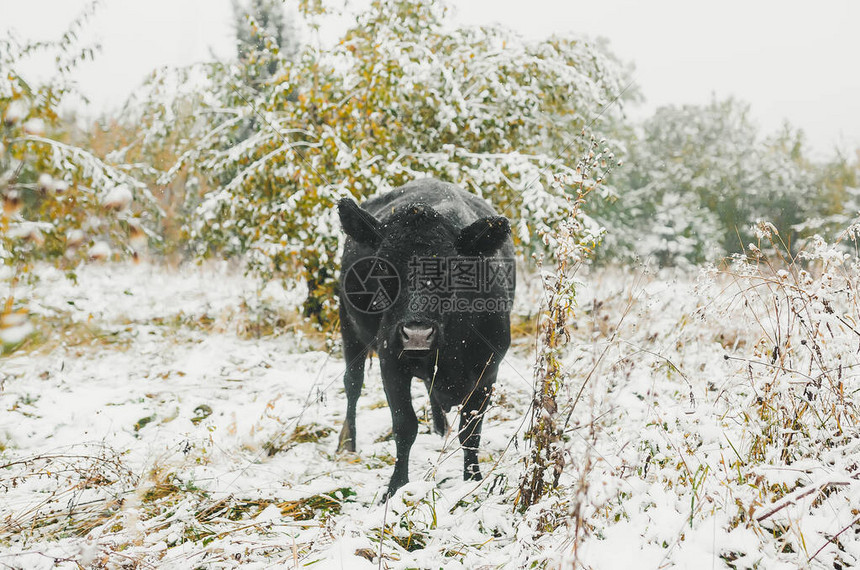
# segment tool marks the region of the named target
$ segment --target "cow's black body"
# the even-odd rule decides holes
[[[508,220],[495,214],[487,202],[451,184],[425,178],[366,201],[360,208],[348,198],[339,202],[339,214],[347,237],[342,260],[340,316],[346,366],[344,381],[348,402],[346,417],[339,448],[355,451],[356,403],[362,389],[366,356],[371,349],[378,353],[383,383],[391,413],[398,456],[388,490],[389,495],[408,481],[408,458],[419,425],[411,401],[412,377],[422,378],[429,391],[435,431],[444,434],[448,426],[443,412],[462,404],[459,435],[464,452],[464,478],[480,479],[477,454],[483,413],[487,406],[500,363],[510,344],[510,309],[483,311],[468,310],[447,312],[424,308],[415,303],[419,291],[409,282],[409,259],[435,257],[450,259],[514,259]],[[402,287],[392,306],[381,312],[359,311],[345,296],[352,284],[343,279],[347,268],[367,257],[382,259],[396,269]],[[442,293],[475,301],[492,297],[511,305],[516,281],[512,278],[471,293]],[[414,350],[414,344],[428,344],[428,350]]]

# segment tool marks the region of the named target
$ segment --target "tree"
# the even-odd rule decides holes
[[[801,133],[787,126],[775,135],[764,138],[750,119],[748,105],[729,98],[704,105],[667,106],[659,109],[637,129],[629,144],[626,165],[615,177],[616,194],[613,203],[603,205],[594,215],[609,228],[604,256],[652,258],[660,264],[695,264],[741,250],[753,240],[756,220],[763,219],[772,222],[786,244],[794,244],[797,236],[793,228],[809,214],[818,193],[814,170],[803,157]]]
[[[133,168],[121,162],[101,159],[72,141],[69,123],[60,117],[60,105],[75,90],[69,74],[80,62],[94,58],[95,47],[79,44],[78,35],[93,11],[92,6],[75,20],[59,40],[50,42],[23,42],[11,33],[0,41],[0,116],[0,196],[4,206],[0,218],[0,262],[11,276],[9,293],[0,307],[0,350],[9,350],[20,343],[31,329],[26,321],[26,302],[16,298],[15,286],[36,260],[49,260],[70,268],[88,258],[103,259],[113,257],[116,250],[134,254],[135,247],[146,241],[145,231],[146,220],[158,214],[153,198],[146,186],[135,177]],[[27,81],[22,70],[24,60],[38,53],[54,55],[57,71],[48,82]]]
[[[577,175],[569,157],[593,150],[596,156],[611,160],[608,144],[579,135],[594,122],[596,130],[610,121],[618,109],[612,103],[624,89],[625,69],[600,46],[582,39],[558,38],[531,43],[500,27],[453,28],[446,23],[446,8],[430,1],[376,0],[330,51],[307,45],[295,59],[280,59],[277,71],[259,84],[248,85],[242,65],[214,65],[203,67],[206,78],[193,95],[195,109],[176,155],[180,157],[161,180],[166,183],[181,173],[205,182],[206,190],[185,226],[199,256],[217,252],[247,256],[250,268],[267,275],[302,275],[310,288],[306,312],[323,320],[332,313],[339,231],[332,204],[348,194],[359,198],[400,185],[416,177],[433,176],[456,183],[490,199],[516,222],[517,241],[522,249],[543,248],[537,233],[565,216],[569,187],[557,182],[563,175]],[[171,125],[157,113],[137,113],[147,124],[144,136],[156,140],[170,136]],[[241,124],[255,116],[261,127],[245,138]],[[304,5],[305,18],[320,17],[320,9]]]
[[[821,234],[831,240],[839,237],[850,226],[857,223],[858,216],[860,216],[860,149],[858,149],[853,160],[840,151],[832,159],[815,167],[816,186],[819,190],[812,216],[795,225],[793,229],[803,235]]]
[[[279,58],[292,59],[297,53],[299,48],[297,29],[285,15],[283,2],[279,0],[249,0],[245,3],[233,0],[232,5],[233,9],[238,61],[243,69],[248,72],[248,81],[264,81],[276,73],[280,64]]]

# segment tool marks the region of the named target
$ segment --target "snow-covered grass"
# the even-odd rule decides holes
[[[372,360],[359,406],[357,454],[334,454],[345,405],[341,379],[343,363],[336,345],[314,337],[295,314],[302,292],[263,284],[224,265],[171,269],[150,265],[98,265],[80,269],[76,285],[52,269],[38,268],[39,281],[24,291],[37,334],[0,364],[0,567],[177,567],[450,568],[557,566],[597,568],[851,567],[860,560],[857,417],[859,314],[854,302],[857,268],[822,246],[809,274],[738,261],[728,273],[677,274],[603,270],[584,275],[567,355],[568,379],[562,404],[567,462],[559,491],[522,514],[513,507],[528,443],[522,440],[531,402],[535,312],[540,289],[521,281],[515,343],[502,366],[494,401],[486,419],[480,457],[484,481],[464,483],[456,433],[441,439],[430,431],[427,394],[417,383],[413,395],[422,423],[411,459],[411,483],[386,504],[379,503],[392,469],[394,447],[377,362]],[[577,407],[570,404],[584,385]]]

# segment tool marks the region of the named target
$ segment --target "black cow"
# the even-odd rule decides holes
[[[487,202],[453,185],[424,178],[368,200],[361,207],[346,197],[338,203],[340,221],[347,236],[342,261],[340,288],[340,318],[346,367],[344,382],[347,398],[347,411],[338,449],[356,451],[356,404],[363,385],[366,356],[371,349],[377,352],[396,442],[397,458],[386,497],[408,482],[408,459],[419,426],[411,401],[412,377],[422,378],[428,388],[435,432],[445,434],[448,427],[444,412],[462,403],[459,438],[464,451],[464,479],[481,479],[477,457],[483,417],[501,361],[510,344],[510,313],[515,287],[515,271],[509,221],[495,213]]]

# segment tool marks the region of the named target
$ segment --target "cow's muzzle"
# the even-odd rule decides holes
[[[400,327],[400,338],[404,352],[423,352],[430,351],[433,347],[436,341],[437,335],[435,326],[418,323],[406,323]]]

